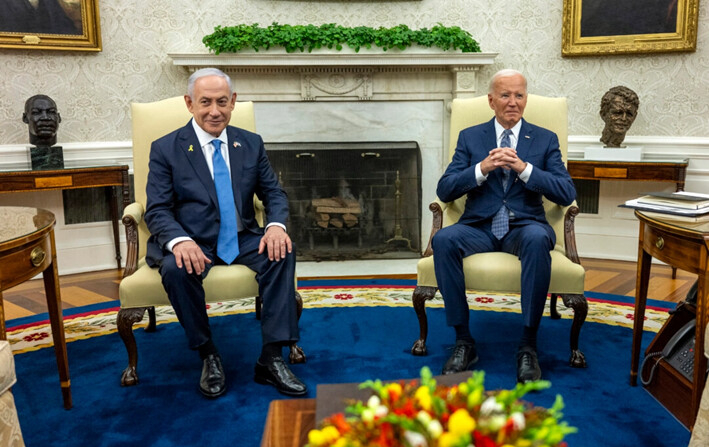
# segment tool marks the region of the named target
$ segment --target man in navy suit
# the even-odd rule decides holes
[[[287,198],[268,161],[262,139],[259,135],[228,125],[236,100],[229,76],[217,69],[205,67],[190,76],[185,102],[193,117],[185,126],[153,142],[150,156],[145,219],[151,234],[148,244],[146,259],[149,265],[159,269],[164,287],[187,336],[189,347],[199,352],[203,365],[199,388],[206,397],[218,397],[226,391],[226,381],[220,355],[212,338],[205,306],[205,293],[201,283],[213,265],[243,264],[255,271],[263,301],[262,322],[262,352],[255,365],[255,382],[274,385],[280,393],[297,396],[307,393],[306,387],[289,369],[282,357],[282,347],[298,340],[299,334],[294,282],[296,253],[284,226],[289,212]],[[267,224],[265,231],[256,223],[253,199],[254,193],[262,200],[266,209]]]
[[[527,81],[521,73],[507,69],[496,73],[491,80],[488,96],[489,104],[496,116],[490,121],[461,131],[453,158],[438,184],[437,195],[445,203],[466,195],[467,199],[464,212],[458,222],[437,232],[432,241],[435,274],[445,305],[447,324],[455,329],[456,343],[453,353],[442,369],[445,375],[469,369],[478,359],[475,343],[469,328],[469,309],[466,298],[462,259],[474,253],[500,251],[518,255],[522,265],[521,284],[521,302],[524,327],[517,354],[517,381],[522,382],[541,379],[536,349],[537,333],[547,296],[551,269],[550,251],[555,246],[555,233],[546,220],[541,196],[561,205],[570,205],[575,198],[575,188],[562,160],[557,136],[552,132],[526,122],[522,117],[527,101]]]

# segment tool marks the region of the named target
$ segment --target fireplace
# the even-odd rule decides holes
[[[298,259],[312,261],[329,260],[414,258],[420,256],[421,224],[421,157],[417,142],[299,142],[295,143],[266,143],[266,149],[273,168],[288,195],[290,211],[288,230],[296,245]]]

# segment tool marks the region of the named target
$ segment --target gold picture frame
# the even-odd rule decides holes
[[[101,42],[98,0],[45,0],[39,3],[26,0],[2,0],[0,7],[0,48],[41,50],[101,51]]]
[[[625,0],[563,0],[562,56],[587,56],[696,51],[699,0],[646,0],[642,2],[632,2]],[[644,6],[638,9],[638,4]]]

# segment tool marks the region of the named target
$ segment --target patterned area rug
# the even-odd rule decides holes
[[[415,285],[338,285],[301,285],[298,289],[303,299],[305,308],[332,307],[368,307],[377,306],[400,307],[412,307],[411,298]],[[118,305],[117,300],[103,309],[64,316],[66,342],[109,334],[117,331],[116,320]],[[633,323],[633,305],[629,298],[603,294],[602,298],[588,297],[589,309],[586,321],[631,328]],[[32,351],[52,346],[51,330],[47,319],[14,325],[15,320],[8,321],[7,335],[15,354]],[[520,313],[520,295],[484,294],[469,290],[468,301],[471,309],[475,310]],[[217,316],[253,312],[255,307],[255,299],[246,299],[208,305],[208,313],[212,316]],[[669,308],[674,307],[673,303],[658,303],[666,307],[647,305],[644,327],[646,331],[657,332],[667,318]],[[177,321],[173,309],[168,305],[156,309],[157,324],[163,324]],[[564,307],[560,299],[557,305],[562,318],[573,319],[573,311]],[[443,307],[442,297],[438,292],[435,297],[427,303],[428,307]],[[135,324],[139,328],[147,325],[147,316],[141,324]],[[342,282],[346,284],[348,280],[336,280],[332,283]],[[545,314],[549,315],[549,302]]]

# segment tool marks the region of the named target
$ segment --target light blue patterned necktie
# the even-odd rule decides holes
[[[509,230],[509,211],[505,205],[503,204],[493,218],[491,225],[491,231],[498,240],[503,238]],[[501,140],[500,147],[511,147],[510,135],[513,133],[510,129],[504,129]],[[502,168],[502,178],[503,192],[507,191],[510,175],[510,170],[506,168]]]
[[[214,179],[220,211],[220,222],[218,239],[217,244],[217,255],[228,265],[232,263],[239,253],[238,234],[234,196],[232,186],[230,175],[225,161],[221,153],[221,142],[218,138],[211,142],[214,148],[213,165]]]

